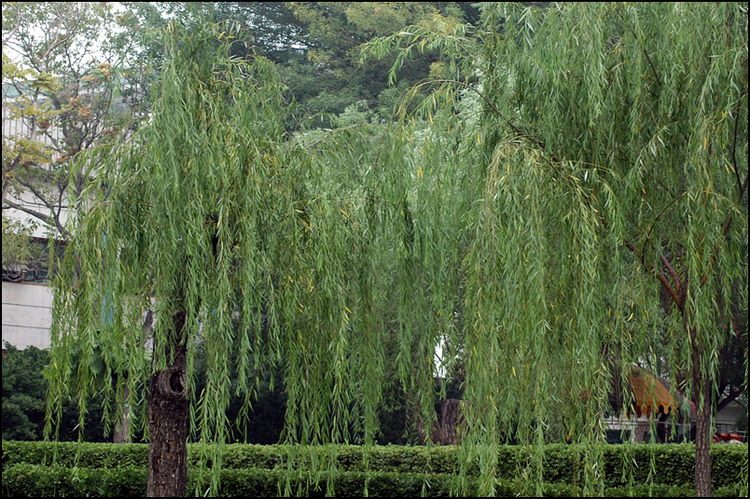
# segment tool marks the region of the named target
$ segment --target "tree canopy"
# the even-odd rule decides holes
[[[283,125],[290,111],[279,75],[265,57],[231,55],[238,30],[171,24],[165,43],[167,56],[149,122],[128,141],[82,154],[75,166],[97,180],[80,198],[81,210],[56,284],[50,414],[59,411],[60,396],[69,386],[78,390],[82,411],[92,390],[90,351],[99,346],[114,376],[104,391],[114,397],[126,384],[133,400],[147,388],[180,392],[191,383],[197,341],[204,342],[208,377],[203,392],[188,395],[201,440],[222,444],[226,438],[226,410],[232,390],[244,394],[251,405],[258,373],[282,367],[287,397],[284,439],[295,444],[373,443],[385,374],[393,368],[405,388],[415,393],[425,420],[434,418],[434,350],[440,340],[465,364],[461,478],[478,460],[482,495],[494,495],[497,448],[503,440],[534,445],[535,453],[519,472],[528,478],[529,493],[542,493],[543,443],[568,438],[587,445],[600,441],[613,377],[624,377],[622,366],[662,356],[670,363],[672,382],[692,395],[698,407],[697,493],[711,493],[704,476],[718,351],[732,335],[747,337],[732,318],[747,314],[747,13],[744,4],[641,4],[484,5],[476,38],[457,40],[456,32],[431,33],[418,24],[369,45],[370,55],[379,56],[396,47],[447,52],[450,70],[415,111],[388,125],[352,126],[315,134],[290,134]],[[594,444],[584,456],[584,493],[602,493],[602,467]],[[231,387],[226,356],[238,351],[237,384]],[[153,336],[146,338],[141,314],[154,308]],[[73,370],[73,347],[84,357]],[[102,328],[105,311],[116,319]],[[395,360],[384,348],[395,342]]]

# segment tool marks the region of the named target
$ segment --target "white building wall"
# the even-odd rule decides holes
[[[12,99],[2,99],[2,131],[3,139],[13,144],[15,137],[24,137],[44,144],[53,147],[61,142],[63,137],[61,129],[52,127],[46,130],[39,129],[35,131],[30,128],[25,120],[14,116],[15,104]],[[59,240],[63,239],[56,227],[47,227],[37,218],[23,211],[12,208],[2,210],[6,216],[19,221],[26,227],[35,227],[30,236],[41,238],[47,238],[52,237]],[[7,192],[3,201],[7,200],[39,213],[45,216],[51,216],[51,209],[31,192],[26,191],[21,193]],[[68,218],[68,211],[67,206],[63,206],[60,212],[60,222],[65,226]],[[48,187],[43,184],[36,187],[43,192],[48,191]],[[58,158],[60,154],[52,152],[52,159]],[[55,199],[57,195],[49,195],[48,199]],[[64,200],[67,202],[67,195]]]
[[[47,348],[50,344],[49,330],[51,325],[52,313],[52,290],[45,284],[2,282],[2,343],[7,342],[19,349],[24,349],[30,346],[34,346],[38,348]]]
[[[51,325],[52,291],[47,285],[39,283],[17,282],[2,281],[2,343],[7,342],[20,350],[31,346],[44,349],[50,345],[49,329]],[[13,142],[14,137],[26,137],[51,146],[60,141],[62,136],[62,130],[56,128],[31,130],[23,119],[14,116],[14,101],[4,97],[2,103],[2,131],[3,139]],[[42,239],[51,238],[62,239],[55,227],[47,227],[38,219],[20,210],[9,208],[4,210],[4,215],[21,222],[28,227],[34,227],[31,236]],[[20,193],[6,193],[7,199],[44,215],[50,215],[50,209],[29,191]],[[60,214],[61,223],[67,222],[68,212],[64,207]]]
[[[716,415],[715,423],[718,425],[734,425],[741,418],[743,414],[747,415],[747,407],[743,406],[739,401],[733,400]]]

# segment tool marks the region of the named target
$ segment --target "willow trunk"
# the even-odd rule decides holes
[[[186,380],[186,363],[184,335],[185,313],[181,312],[173,316],[175,334],[170,337],[164,350],[174,355],[167,355],[167,359],[171,359],[166,369],[159,371],[150,377],[148,413],[149,435],[150,442],[147,493],[147,497],[184,497],[187,486],[187,445],[189,410]]]
[[[701,370],[700,363],[703,350],[699,343],[696,330],[691,328],[690,334],[691,342],[693,397],[694,401],[700,405],[697,407],[696,422],[695,453],[695,476],[696,496],[701,497],[711,497],[712,493],[711,477],[712,469],[710,450],[711,430],[711,415],[712,405],[710,376]]]
[[[130,412],[130,408],[127,402],[129,394],[129,390],[126,385],[118,398],[117,403],[121,405],[122,409],[122,414],[119,421],[116,426],[113,436],[113,443],[131,443],[130,432],[130,425],[131,421]]]

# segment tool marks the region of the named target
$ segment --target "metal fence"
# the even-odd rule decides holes
[[[12,142],[15,138],[20,137],[41,142],[47,145],[53,146],[58,144],[63,138],[63,134],[62,130],[56,127],[51,127],[44,129],[37,126],[36,131],[32,130],[29,121],[17,115],[18,111],[16,101],[8,99],[3,99],[2,106],[2,134],[4,139]]]
[[[668,443],[691,442],[695,439],[694,429],[695,425],[688,423],[676,423],[668,422],[660,423],[656,421],[620,421],[615,425],[610,424],[606,432],[607,442],[612,443],[639,442],[648,443]],[[738,429],[735,424],[715,424],[715,435],[722,434],[735,434],[740,436],[742,442],[747,442],[747,431]]]

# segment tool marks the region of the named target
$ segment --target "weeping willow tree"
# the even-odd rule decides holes
[[[400,274],[413,271],[415,236],[407,197],[410,173],[388,165],[399,165],[406,146],[385,140],[387,133],[333,132],[313,141],[304,136],[293,138],[284,130],[290,111],[284,89],[270,62],[260,57],[231,58],[236,31],[195,25],[188,28],[171,26],[166,36],[167,58],[150,120],[127,141],[80,156],[75,164],[91,182],[78,201],[72,239],[56,278],[47,436],[58,434],[62,401],[72,391],[78,399],[82,426],[88,399],[94,391],[94,364],[104,363],[104,394],[109,403],[105,417],[109,426],[120,417],[121,407],[110,404],[124,396],[150,440],[148,495],[184,495],[186,484],[186,444],[192,427],[194,440],[217,444],[203,456],[202,470],[213,469],[206,486],[217,492],[222,445],[227,439],[227,409],[233,392],[244,397],[246,415],[263,378],[281,370],[287,397],[284,440],[300,444],[374,442],[385,369],[385,347],[401,329],[399,363],[405,386],[431,379],[433,341],[415,326],[419,310],[412,308],[415,293],[426,304],[425,292]],[[206,353],[207,382],[202,393],[195,393],[195,358],[199,345]],[[230,350],[240,359],[234,372],[228,367]],[[335,467],[335,459],[307,464]],[[147,413],[138,412],[140,399],[148,401]],[[151,328],[143,328],[145,314],[153,316]]]
[[[602,494],[605,476],[599,452],[613,378],[626,382],[624,366],[662,357],[669,362],[671,379],[697,402],[696,489],[710,495],[709,437],[717,352],[730,332],[732,313],[747,313],[747,19],[744,5],[612,4],[529,7],[487,4],[477,36],[461,25],[418,26],[370,45],[373,54],[399,47],[408,51],[442,47],[457,54],[417,113],[385,127],[350,127],[319,135],[290,137],[283,126],[289,112],[283,88],[267,60],[229,58],[233,32],[200,28],[171,30],[163,78],[151,121],[124,145],[96,151],[78,162],[93,182],[82,198],[72,241],[56,280],[49,432],[67,389],[76,391],[83,418],[93,388],[93,351],[105,352],[105,396],[148,397],[148,414],[135,414],[150,434],[149,495],[185,493],[185,444],[191,426],[194,439],[217,444],[210,454],[212,491],[217,491],[221,448],[227,437],[226,410],[233,390],[251,406],[260,375],[281,369],[287,395],[284,440],[297,444],[362,443],[369,449],[377,432],[377,411],[390,361],[425,422],[434,418],[434,351],[440,341],[464,366],[464,415],[458,493],[469,491],[471,465],[479,463],[479,493],[494,496],[498,448],[504,441],[529,445],[528,459],[518,467],[531,495],[543,493],[544,443],[566,439],[579,443],[583,493]],[[203,393],[194,393],[193,361],[200,343],[207,353],[207,382]],[[335,471],[334,455],[307,465]],[[152,334],[142,328],[144,311],[153,309]],[[234,373],[225,359],[232,349],[240,360]]]
[[[498,398],[490,385],[472,383],[470,376],[486,379],[488,369],[504,373],[531,368],[532,376],[526,375],[529,433],[541,445],[553,401],[549,384],[564,387],[575,399],[561,393],[559,401],[575,410],[563,416],[582,442],[594,442],[602,437],[597,423],[606,407],[615,365],[623,366],[661,355],[669,362],[671,379],[697,403],[696,490],[699,495],[711,494],[710,440],[717,373],[717,352],[731,334],[746,334],[732,329],[733,319],[747,314],[747,15],[744,5],[628,4],[587,5],[583,4],[538,9],[496,5],[485,9],[482,92],[486,101],[484,133],[488,133],[486,191],[477,222],[478,232],[468,259],[478,265],[486,255],[496,255],[497,268],[485,265],[468,279],[477,340],[496,343],[495,350],[480,350],[467,367],[467,399],[482,400],[481,410],[495,406],[500,421],[518,416],[498,406],[524,391],[514,387]],[[596,483],[602,468],[594,447],[586,457],[584,483]],[[468,413],[470,427],[484,421],[484,415]],[[476,436],[476,445],[497,439]],[[557,368],[575,376],[560,379]]]
[[[570,308],[561,309],[556,299],[547,304],[542,277],[533,292],[537,329],[550,314],[570,336],[571,368],[576,370],[572,393],[590,392],[580,421],[587,426],[606,401],[607,375],[600,366],[613,351],[627,364],[652,355],[638,328],[658,328],[675,386],[682,386],[698,406],[696,442],[696,492],[702,496],[711,494],[709,447],[717,372],[717,353],[733,331],[733,318],[747,314],[747,10],[744,4],[647,4],[569,5],[544,9],[493,6],[485,11],[485,32],[497,34],[485,40],[486,73],[483,92],[495,106],[496,128],[506,130],[531,152],[512,151],[520,165],[507,175],[511,185],[523,178],[519,193],[547,200],[565,198],[552,194],[567,183],[575,194],[558,213],[570,223],[568,231],[550,233],[542,230],[527,254],[541,263],[550,253],[541,237],[562,249],[553,262],[582,261],[557,273]],[[538,217],[535,200],[522,204],[521,218],[528,223]],[[534,268],[553,270],[540,264],[521,265],[529,275]],[[658,311],[660,288],[670,297]],[[545,307],[575,312],[549,314]],[[495,191],[508,192],[506,181]],[[634,313],[635,325],[624,323]],[[509,244],[493,237],[492,244]],[[495,154],[507,146],[497,144]],[[538,231],[531,225],[528,237]],[[620,292],[626,279],[626,295]]]
[[[479,459],[482,494],[493,495],[498,444],[506,438],[533,445],[528,462],[519,470],[537,495],[542,494],[543,442],[562,437],[581,443],[584,494],[602,494],[604,472],[596,443],[603,441],[602,416],[610,411],[611,386],[628,386],[626,365],[665,362],[672,382],[697,403],[695,484],[698,495],[711,495],[710,443],[717,374],[717,353],[731,335],[748,335],[737,326],[747,314],[747,7],[743,4],[570,4],[528,7],[493,3],[482,5],[482,23],[476,36],[465,38],[462,26],[413,26],[396,35],[369,43],[369,53],[380,56],[397,49],[402,54],[438,47],[456,56],[451,75],[440,81],[426,112],[434,149],[421,155],[416,167],[427,179],[415,185],[414,194],[428,211],[417,213],[433,252],[456,247],[447,234],[438,234],[433,227],[449,227],[426,207],[463,181],[450,203],[464,208],[452,214],[469,230],[460,231],[462,326],[450,329],[453,343],[462,344],[466,367],[465,392],[467,430],[463,440],[462,477],[469,462]],[[460,107],[471,98],[478,120]],[[433,183],[450,177],[436,192]],[[466,65],[465,53],[475,54]]]

